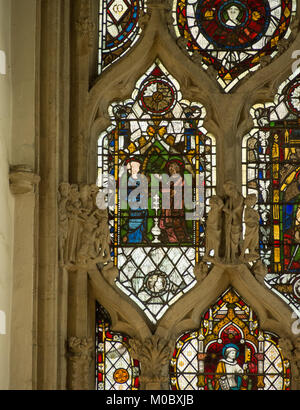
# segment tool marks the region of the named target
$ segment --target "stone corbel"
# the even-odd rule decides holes
[[[168,367],[174,348],[175,342],[172,340],[166,340],[156,335],[143,341],[136,339],[132,339],[129,341],[131,348],[131,354],[133,358],[139,360],[141,369],[140,381],[141,383],[141,390],[164,390],[169,378],[168,371]]]
[[[90,366],[92,361],[94,349],[94,344],[92,338],[80,338],[73,336],[68,339],[67,346],[67,354],[69,361],[69,388],[72,390],[89,390]]]
[[[9,179],[11,192],[15,195],[17,195],[35,192],[35,187],[40,181],[40,177],[33,172],[32,168],[26,165],[18,165],[10,167]]]

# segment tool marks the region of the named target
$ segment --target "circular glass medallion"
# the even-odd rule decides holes
[[[294,113],[298,115],[300,114],[300,82],[296,82],[296,83],[292,85],[287,94],[287,100],[289,109]]]
[[[160,295],[166,292],[168,284],[168,279],[166,275],[157,269],[156,271],[149,273],[145,280],[145,284],[147,289],[154,295]]]
[[[201,0],[198,4],[196,11],[196,21],[203,35],[212,43],[219,48],[231,50],[239,50],[250,46],[260,40],[265,33],[269,25],[270,19],[270,8],[267,0],[219,0],[205,1]]]
[[[115,370],[113,377],[116,382],[120,384],[123,384],[127,382],[129,378],[129,374],[127,370],[122,368]]]
[[[300,300],[300,277],[297,277],[293,284],[293,291],[295,296]]]
[[[162,114],[170,110],[174,104],[175,100],[175,92],[169,83],[161,80],[151,80],[144,85],[141,92],[141,96],[140,100],[142,106],[145,110],[154,114]]]

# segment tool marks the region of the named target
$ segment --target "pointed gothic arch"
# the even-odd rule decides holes
[[[295,40],[287,50],[271,64],[256,72],[250,79],[246,79],[234,93],[225,96],[218,89],[214,80],[185,54],[170,33],[167,22],[168,18],[167,2],[149,1],[150,17],[139,40],[131,51],[97,78],[90,75],[92,56],[91,40],[96,41],[86,28],[91,11],[81,6],[87,1],[75,0],[63,7],[58,0],[45,0],[47,7],[42,10],[42,21],[48,23],[41,26],[42,45],[48,44],[53,53],[43,52],[41,74],[41,150],[39,172],[42,177],[40,203],[42,211],[40,217],[41,228],[38,240],[40,250],[38,306],[38,347],[37,358],[38,376],[37,387],[42,388],[66,387],[66,379],[72,388],[94,388],[94,365],[88,361],[95,354],[88,341],[94,341],[94,308],[96,300],[106,308],[112,317],[114,331],[127,333],[134,341],[131,348],[139,358],[143,357],[146,380],[145,388],[170,388],[164,379],[169,361],[169,354],[174,346],[172,338],[198,325],[201,315],[229,285],[234,286],[241,295],[258,314],[263,328],[291,341],[290,354],[295,357],[295,336],[291,330],[293,321],[290,317],[291,312],[278,298],[261,285],[246,266],[227,266],[215,265],[202,282],[200,275],[196,286],[172,307],[160,321],[156,330],[150,327],[132,303],[118,293],[113,284],[116,271],[108,269],[100,274],[94,265],[74,264],[70,267],[60,263],[56,256],[59,225],[57,221],[59,211],[57,189],[60,182],[86,186],[96,183],[96,142],[100,132],[105,130],[109,124],[107,109],[112,102],[129,98],[137,80],[157,58],[178,81],[184,96],[191,101],[198,101],[207,108],[207,117],[203,126],[216,136],[218,152],[217,165],[218,169],[217,190],[222,195],[223,181],[233,179],[239,186],[241,182],[240,161],[240,139],[252,126],[248,108],[250,103],[269,99],[279,78],[284,79],[289,68],[292,52],[300,47],[300,38],[295,29]],[[65,341],[75,336],[81,349],[80,354],[74,348],[74,344],[69,343],[67,360],[65,356]],[[78,361],[84,371],[72,372],[67,361]],[[297,386],[297,371],[295,360],[292,369],[295,375],[293,389]],[[70,69],[66,63],[69,47],[71,51]],[[55,230],[45,237],[45,230],[50,227]],[[154,365],[162,363],[162,374]],[[66,40],[70,26],[71,43]],[[50,144],[44,145],[49,135]],[[46,320],[50,329],[43,327]],[[147,356],[146,347],[152,354]],[[152,378],[156,370],[157,379]],[[82,362],[82,356],[89,359]]]

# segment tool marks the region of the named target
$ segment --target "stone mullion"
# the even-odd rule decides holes
[[[58,291],[60,278],[59,273],[57,253],[57,239],[58,235],[57,222],[57,190],[59,179],[59,173],[57,155],[59,151],[59,142],[62,138],[60,124],[62,118],[60,100],[63,93],[63,86],[60,81],[62,65],[61,57],[63,44],[61,35],[64,22],[62,18],[64,3],[59,0],[42,0],[40,12],[41,40],[40,47],[41,53],[40,76],[40,139],[39,145],[40,149],[40,174],[41,178],[39,208],[39,231],[38,248],[39,254],[38,271],[37,336],[37,380],[36,385],[37,389],[57,389],[59,368],[58,355],[59,324]]]

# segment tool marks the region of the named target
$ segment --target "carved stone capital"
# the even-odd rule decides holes
[[[91,338],[79,338],[75,336],[71,336],[68,340],[67,344],[68,356],[70,366],[69,379],[69,386],[71,390],[89,390],[89,385],[90,365],[92,360],[94,348],[93,339]]]
[[[174,347],[175,342],[172,340],[166,340],[156,335],[143,341],[136,339],[131,339],[130,342],[132,357],[140,361],[141,371],[140,380],[141,382],[141,390],[158,389],[162,389],[162,385],[168,380],[168,366]]]
[[[34,173],[30,167],[26,165],[18,165],[16,166],[11,166],[10,169],[9,179],[11,192],[15,195],[22,194],[31,193],[35,191],[35,187],[40,181],[40,177]]]

